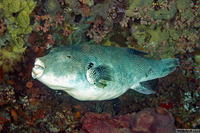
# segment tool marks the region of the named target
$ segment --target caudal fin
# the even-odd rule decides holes
[[[165,59],[161,60],[161,66],[160,67],[162,75],[159,77],[163,77],[171,73],[176,70],[176,67],[180,65],[178,64],[180,64],[178,59],[176,58],[168,58],[170,59]]]

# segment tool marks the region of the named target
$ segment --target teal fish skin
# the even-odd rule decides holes
[[[140,83],[165,76],[174,71],[179,64],[178,59],[174,58],[165,59],[161,60],[154,60],[143,57],[146,53],[133,49],[116,47],[96,45],[82,44],[84,45],[75,45],[56,48],[51,52],[44,57],[36,58],[35,65],[32,71],[32,77],[40,81],[49,87],[56,90],[63,90],[75,98],[79,100],[106,100],[113,99],[118,97],[124,93],[129,89],[133,89],[138,92],[145,94],[149,94],[156,93],[150,88],[143,86]]]

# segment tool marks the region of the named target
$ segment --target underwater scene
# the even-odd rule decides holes
[[[0,0],[0,133],[177,133],[200,133],[200,35],[200,0]]]

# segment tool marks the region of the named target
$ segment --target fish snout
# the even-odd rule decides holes
[[[45,69],[45,66],[43,62],[38,58],[35,59],[34,67],[32,69],[32,73],[31,74],[34,79],[37,78],[41,77]]]

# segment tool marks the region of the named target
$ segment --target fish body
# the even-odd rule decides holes
[[[149,81],[158,78],[163,77],[174,71],[179,64],[178,59],[174,58],[159,60],[148,59],[142,56],[147,53],[136,50],[128,48],[124,48],[107,46],[95,45],[84,44],[82,45],[75,45],[56,48],[51,52],[44,57],[36,58],[34,66],[32,72],[32,77],[37,79],[46,85],[50,88],[57,90],[62,90],[66,92],[75,98],[79,100],[106,100],[113,99],[118,97],[124,93],[129,89],[133,89],[140,93],[147,94],[151,94],[155,92],[143,84],[145,81]]]

